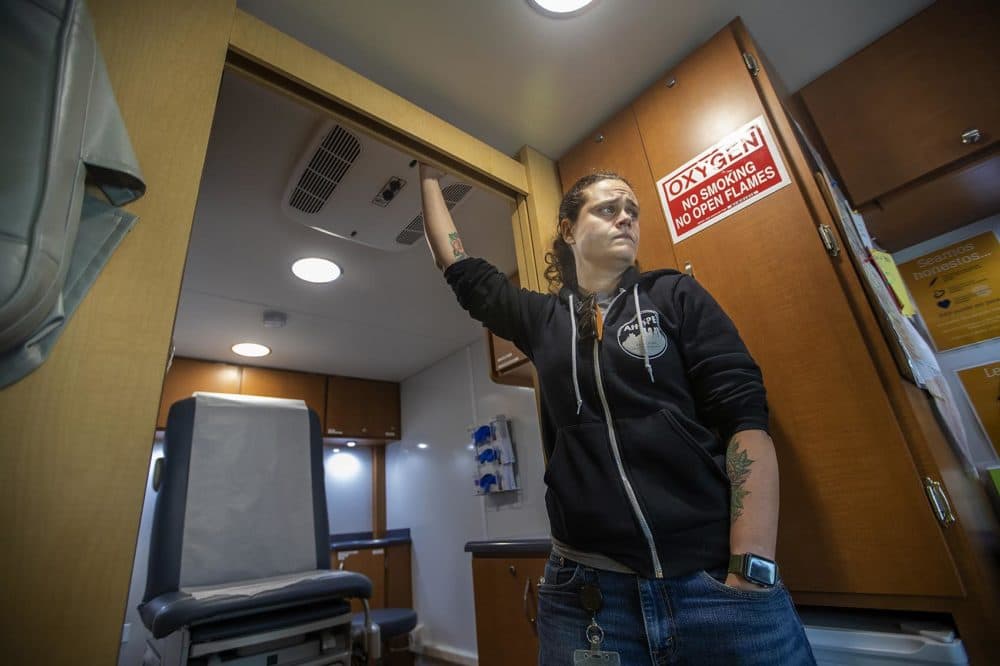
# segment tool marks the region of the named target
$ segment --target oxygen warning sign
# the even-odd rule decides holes
[[[777,146],[763,116],[759,117],[724,138],[679,168],[658,181],[658,190],[674,243],[703,230],[789,184],[791,180],[779,155]]]

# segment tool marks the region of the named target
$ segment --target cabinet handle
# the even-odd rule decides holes
[[[531,626],[534,633],[537,635],[537,630],[536,619],[531,615],[529,599],[531,587],[531,581],[530,577],[526,577],[523,595],[523,608],[526,619]]]
[[[965,131],[961,135],[961,142],[966,145],[976,144],[982,140],[982,134],[979,129],[974,128]]]
[[[600,143],[604,142],[605,138],[604,134],[598,133],[594,138],[595,143]]]
[[[509,572],[512,576],[516,576],[517,572],[517,568],[513,565],[509,565],[508,570]]]
[[[925,491],[931,504],[933,510],[940,523],[945,526],[954,524],[957,520],[953,512],[947,496],[941,483],[929,477],[925,477],[924,481]]]

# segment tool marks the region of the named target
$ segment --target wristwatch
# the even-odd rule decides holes
[[[765,587],[773,587],[777,580],[777,566],[774,561],[751,553],[744,553],[740,554],[732,554],[729,563],[728,572],[737,574],[749,581]]]

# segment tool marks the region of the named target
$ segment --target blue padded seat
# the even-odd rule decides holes
[[[385,608],[371,610],[370,613],[373,623],[379,626],[382,640],[388,639],[409,633],[417,626],[417,615],[413,609]],[[357,633],[363,630],[364,624],[364,613],[356,613],[352,621],[352,632]]]
[[[338,605],[345,598],[369,598],[372,590],[371,580],[361,575],[342,571],[327,571],[320,577],[301,581],[284,587],[247,596],[231,596],[197,599],[188,593],[177,591],[160,595],[139,607],[141,619],[156,639],[164,637],[183,627],[223,619],[242,618],[244,624],[250,622],[247,616],[273,612],[294,604],[306,604],[316,602],[338,602],[330,607],[331,615],[343,614]],[[276,629],[280,626],[270,626],[269,629]]]

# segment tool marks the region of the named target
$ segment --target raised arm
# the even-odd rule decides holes
[[[439,180],[445,173],[421,162],[419,166],[419,175],[422,200],[425,236],[436,264],[441,270],[445,270],[454,263],[468,256],[465,251],[442,193]]]

